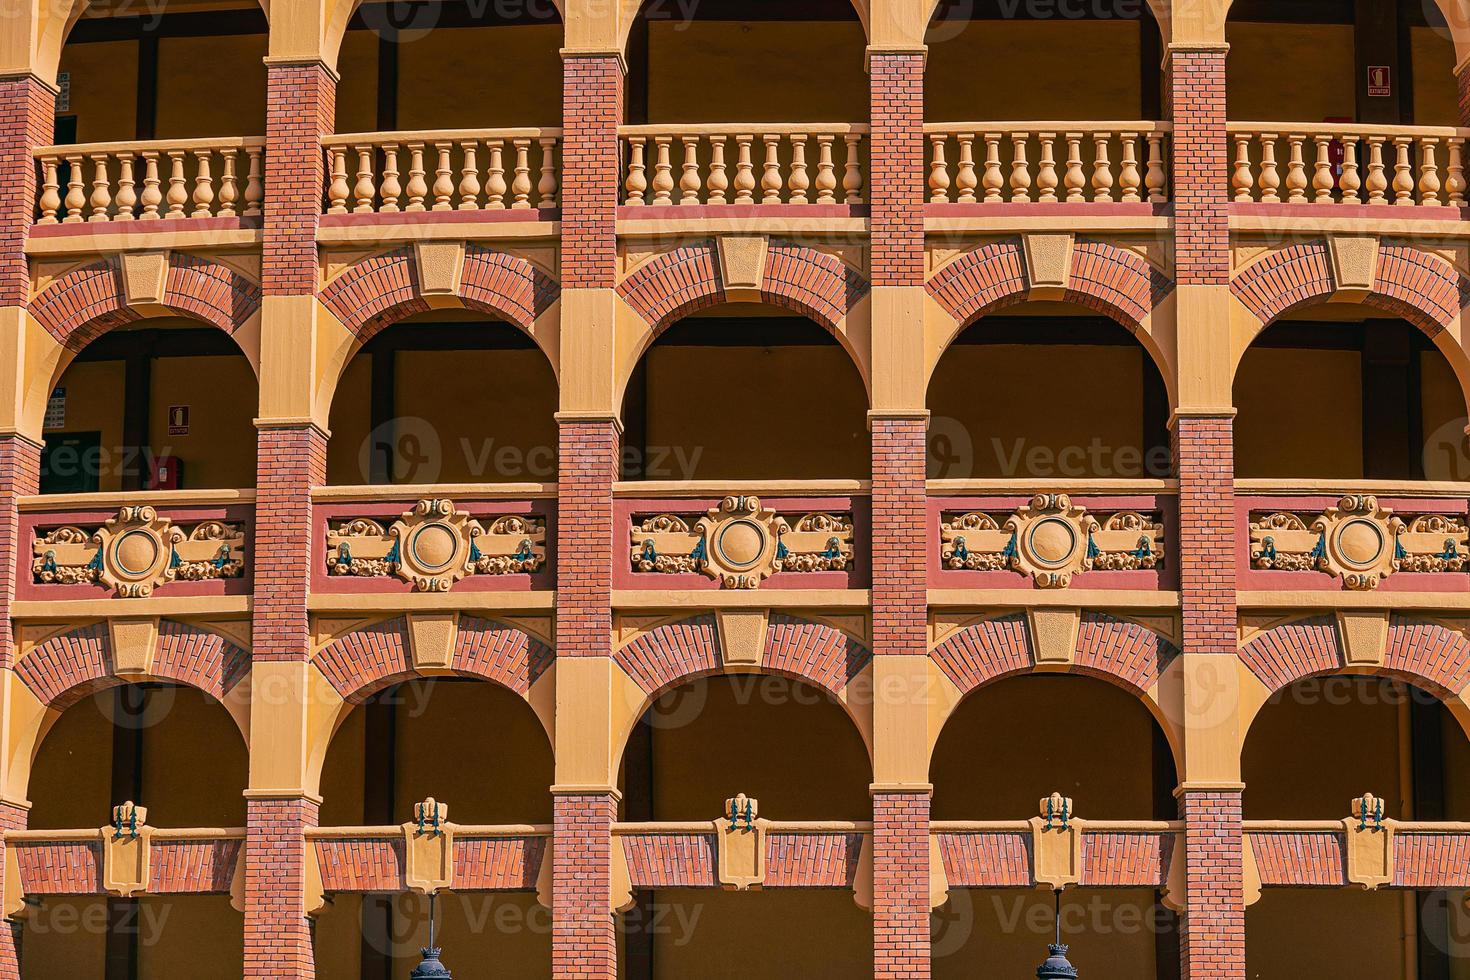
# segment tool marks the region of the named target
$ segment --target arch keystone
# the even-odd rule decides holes
[[[1027,275],[1030,285],[1029,296],[1030,300],[1062,300],[1067,290],[1071,274],[1074,236],[1070,234],[1054,234],[1032,233],[1023,235],[1023,249]]]
[[[108,626],[112,649],[114,672],[120,677],[152,674],[154,655],[158,643],[159,627],[158,618],[144,619],[109,619]]]
[[[1375,286],[1379,256],[1379,239],[1375,236],[1359,236],[1329,235],[1328,240],[1331,269],[1336,285],[1334,299],[1356,302],[1364,301]]]
[[[723,236],[717,239],[720,272],[724,282],[726,299],[730,302],[761,302],[761,286],[764,282],[769,240],[766,236]]]
[[[724,667],[730,671],[748,672],[758,670],[762,663],[768,634],[769,612],[763,609],[749,610],[731,610],[717,610],[716,615]]]
[[[1341,610],[1336,614],[1340,645],[1346,666],[1367,666],[1380,667],[1385,663],[1389,626],[1389,614],[1387,610],[1376,611]]]
[[[1052,666],[1068,667],[1074,663],[1079,637],[1081,618],[1080,608],[1030,608],[1025,612],[1030,630],[1035,662],[1039,669]]]
[[[426,298],[435,297],[448,297],[457,299],[460,293],[466,254],[466,243],[462,241],[415,241],[414,246],[414,257],[421,295]]]
[[[411,614],[407,615],[410,655],[415,670],[425,673],[450,673],[458,634],[458,614],[451,613]]]
[[[130,307],[151,307],[164,305],[164,301],[170,267],[170,252],[166,250],[123,253],[121,257],[122,284],[125,302]]]

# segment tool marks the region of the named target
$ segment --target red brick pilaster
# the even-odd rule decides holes
[[[1176,282],[1180,285],[1206,285],[1229,284],[1228,177],[1230,173],[1226,131],[1226,47],[1222,45],[1204,47],[1170,46],[1167,93],[1172,124],[1172,181],[1174,201]]]
[[[924,419],[875,416],[871,421],[872,453],[872,599],[874,654],[883,655],[900,654],[922,656],[926,654],[926,583],[927,567],[925,461],[927,425]]]
[[[55,93],[52,88],[35,77],[27,75],[0,80],[0,306],[20,306],[26,303],[29,290],[29,273],[23,250],[26,235],[36,211],[38,186],[37,172],[32,153],[34,148],[51,144],[54,133]]]
[[[1233,488],[1233,421],[1224,417],[1179,417],[1175,422],[1173,435],[1179,482],[1180,531],[1179,543],[1184,652],[1193,655],[1209,654],[1236,656],[1236,631]]]
[[[312,935],[304,900],[306,881],[306,830],[318,825],[319,805],[313,800],[299,798],[257,799],[248,800],[245,857],[244,975],[251,980],[309,980],[315,976]]]
[[[312,548],[312,523],[311,490],[325,482],[326,437],[313,426],[260,428],[257,445],[257,481],[252,554],[253,558],[254,594],[252,626],[254,660],[288,661],[309,659],[309,631],[306,606]]]
[[[559,793],[554,800],[553,894],[553,975],[560,980],[575,978],[615,979],[617,975],[617,948],[613,914],[610,906],[612,826],[617,814],[616,793]]]
[[[616,283],[616,211],[621,183],[618,127],[623,118],[624,65],[620,56],[569,54],[565,59],[563,81],[564,133],[561,206],[562,288],[566,290],[584,288],[613,288]]]
[[[1180,795],[1181,815],[1185,823],[1186,867],[1186,914],[1181,917],[1181,963],[1184,980],[1214,980],[1245,977],[1245,918],[1243,884],[1242,824],[1242,793],[1238,790],[1188,790]]]
[[[867,187],[870,206],[870,246],[872,285],[923,285],[923,232],[925,177],[923,124],[925,56],[922,52],[869,51],[871,139]]]
[[[612,486],[618,474],[620,439],[617,423],[609,420],[562,419],[560,426],[557,539],[557,657],[611,656],[611,576],[613,551]]]
[[[320,137],[334,129],[336,78],[326,66],[314,62],[270,64],[268,70],[266,138],[266,194],[264,207],[263,290],[266,295],[312,295],[318,283],[316,236],[323,194],[325,167]]]
[[[0,980],[20,980],[20,949],[21,923],[7,918],[0,925]],[[28,811],[22,807],[6,803],[0,803],[0,831],[24,830],[28,823]],[[3,839],[0,839],[0,893],[4,892],[5,857]]]
[[[931,943],[930,933],[929,848],[930,794],[918,792],[892,792],[874,790],[873,892],[874,978],[894,980],[926,980],[930,975]]]

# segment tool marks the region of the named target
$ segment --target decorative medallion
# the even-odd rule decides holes
[[[33,542],[33,581],[43,584],[97,583],[124,599],[149,597],[158,586],[174,581],[193,581],[241,577],[244,570],[244,534],[241,526],[213,520],[200,523],[187,532],[158,514],[152,506],[126,506],[92,533],[73,525],[53,529]]]
[[[730,589],[753,589],[774,572],[845,571],[853,561],[852,522],[849,517],[822,513],[809,513],[790,523],[753,496],[729,496],[691,525],[686,518],[671,514],[654,515],[635,522],[630,530],[631,566],[634,571],[652,573],[703,573]]]
[[[378,521],[362,518],[341,521],[327,530],[328,574],[367,577],[396,576],[422,592],[445,592],[467,575],[496,575],[537,572],[546,564],[546,531],[543,519],[513,515],[499,517],[486,526],[457,510],[452,500],[425,498],[386,529]]]
[[[1470,548],[1470,532],[1462,519],[1444,515],[1422,515],[1406,522],[1369,495],[1349,495],[1308,523],[1301,515],[1285,512],[1258,515],[1250,524],[1252,567],[1289,571],[1316,570],[1339,577],[1349,590],[1370,590],[1395,571],[1434,572],[1463,571]]]
[[[1101,519],[1076,506],[1066,494],[1037,494],[1027,506],[1006,517],[1003,525],[991,514],[980,512],[946,515],[941,520],[941,558],[946,569],[987,571],[1008,570],[1031,576],[1037,587],[1066,588],[1076,572],[1092,570],[1133,570],[1157,568],[1163,559],[1163,527],[1154,516],[1130,511],[1111,514]]]

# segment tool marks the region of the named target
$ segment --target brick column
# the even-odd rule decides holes
[[[923,116],[924,51],[869,50],[871,139],[869,185],[875,360],[898,346],[923,345],[922,290],[924,283],[924,157]],[[872,442],[872,623],[876,673],[885,678],[910,676],[913,672],[884,661],[927,656],[926,415],[922,378],[894,383],[875,403],[870,422]],[[874,976],[880,980],[916,980],[930,977],[929,835],[930,795],[926,773],[884,758],[873,791],[874,848],[873,873]],[[903,726],[917,718],[913,704],[875,705],[881,731]],[[896,373],[896,364],[877,369]]]
[[[20,980],[20,944],[22,925],[18,920],[6,919],[0,923],[0,980]],[[0,831],[13,831],[26,829],[28,822],[28,811],[24,808],[10,803],[0,803]],[[0,892],[3,892],[5,859],[4,842],[0,839]]]
[[[561,207],[562,253],[563,367],[576,381],[563,377],[563,413],[559,417],[556,640],[559,660],[612,657],[611,577],[613,556],[612,487],[619,474],[621,433],[611,396],[578,402],[569,391],[611,391],[611,364],[586,355],[608,343],[616,307],[616,210],[620,183],[617,127],[623,119],[624,64],[619,54],[568,53],[564,62],[564,136]],[[611,773],[591,772],[575,775],[576,784],[554,788],[553,907],[553,976],[610,980],[617,976],[617,945],[611,905],[611,823],[616,819],[618,798]]]
[[[267,296],[314,295],[318,286],[316,237],[325,180],[325,165],[320,136],[334,130],[336,75],[320,62],[268,63],[263,262],[263,291]]]
[[[1168,65],[1168,95],[1173,126],[1173,189],[1175,201],[1175,260],[1180,316],[1179,332],[1192,344],[1211,351],[1228,350],[1229,208],[1226,178],[1229,172],[1226,120],[1226,45],[1170,45]],[[1173,430],[1180,508],[1179,554],[1183,649],[1186,657],[1236,657],[1236,633],[1233,461],[1233,423],[1226,391],[1214,410],[1182,410],[1175,416]],[[1192,782],[1186,774],[1180,791],[1181,813],[1185,822],[1186,906],[1181,921],[1181,965],[1185,980],[1244,980],[1245,952],[1240,786]],[[1186,757],[1195,732],[1186,732]]]
[[[247,801],[247,831],[245,855],[244,975],[251,980],[299,980],[315,976],[311,928],[304,905],[305,859],[305,831],[318,825],[318,803],[310,799],[254,799]]]

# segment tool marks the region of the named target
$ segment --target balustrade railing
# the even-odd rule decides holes
[[[1144,121],[1123,122],[942,123],[926,125],[929,203],[1164,203],[1169,199],[1168,162],[1170,124]]]
[[[37,224],[43,225],[165,219],[251,217],[263,214],[265,140],[258,138],[220,138],[216,139],[87,144],[38,148],[34,153],[39,171],[40,189],[37,204]]]
[[[328,174],[325,195],[327,214],[470,211],[547,210],[558,208],[560,128],[522,128],[516,129],[372,133],[330,136],[323,139]]]
[[[1372,126],[1349,124],[1294,124],[1242,122],[1227,125],[1234,162],[1230,182],[1232,198],[1235,203],[1466,206],[1466,189],[1464,144],[1470,130],[1441,127]]]
[[[656,206],[809,204],[855,206],[865,204],[865,142],[868,126],[822,124],[801,126],[752,124],[736,126],[634,126],[622,128],[624,206]]]

